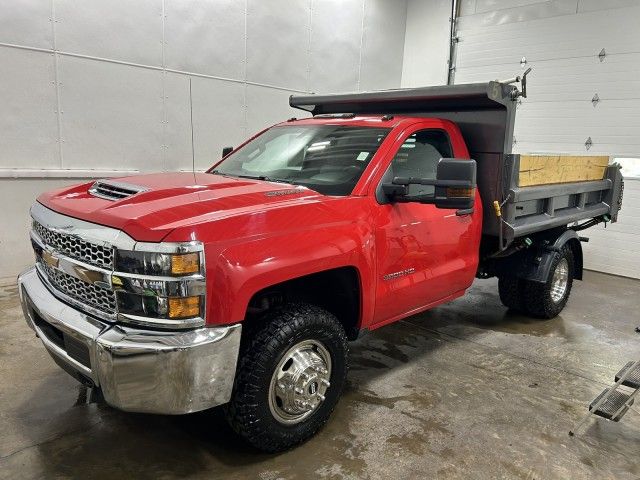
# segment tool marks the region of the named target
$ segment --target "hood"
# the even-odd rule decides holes
[[[164,173],[109,179],[106,183],[123,184],[142,191],[125,198],[113,200],[92,195],[89,191],[95,182],[87,183],[45,193],[38,198],[39,202],[52,210],[76,218],[122,230],[138,241],[158,242],[176,228],[243,214],[250,214],[282,206],[307,202],[316,203],[320,200],[328,198],[316,192],[300,186],[249,179],[243,179],[203,173]]]

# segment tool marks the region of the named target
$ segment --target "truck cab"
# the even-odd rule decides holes
[[[471,283],[478,267],[482,214],[481,201],[473,202],[475,207],[463,212],[458,208],[438,208],[435,203],[435,186],[412,184],[406,197],[413,201],[399,201],[400,197],[383,190],[396,178],[417,178],[435,180],[438,164],[442,158],[467,159],[469,155],[459,130],[453,122],[432,118],[374,115],[331,116],[289,121],[271,128],[229,156],[210,171],[219,175],[264,178],[307,188],[325,195],[321,202],[335,210],[329,218],[305,229],[297,244],[305,251],[315,248],[318,239],[308,233],[317,228],[333,237],[328,242],[340,246],[340,255],[333,260],[337,266],[356,268],[359,283],[367,286],[371,293],[362,297],[362,316],[357,321],[357,328],[379,326],[462,294]],[[286,272],[283,278],[296,278],[327,269],[321,265],[305,264],[305,270],[296,262],[295,271]],[[287,258],[285,251],[276,251],[266,242],[255,246],[273,258]],[[298,225],[319,220],[312,209],[299,210]],[[286,244],[291,241],[291,233],[278,226],[276,237]],[[305,195],[305,190],[290,190],[287,196]],[[338,219],[346,223],[340,225],[329,225]],[[301,149],[297,142],[305,143]]]
[[[56,362],[80,381],[100,390],[108,404],[127,411],[180,415],[223,405],[231,427],[242,437],[261,450],[281,451],[309,438],[328,419],[346,382],[349,343],[364,329],[374,329],[461,296],[476,278],[500,277],[499,294],[506,306],[543,319],[557,315],[567,303],[573,279],[582,278],[582,252],[577,231],[615,218],[621,202],[622,180],[617,166],[603,166],[598,179],[553,185],[520,186],[520,156],[509,154],[517,92],[513,85],[492,82],[470,86],[438,87],[353,95],[292,97],[290,105],[312,112],[313,117],[287,120],[257,134],[202,173],[168,173],[99,180],[42,194],[33,206],[31,238],[37,263],[18,278],[25,318]]]

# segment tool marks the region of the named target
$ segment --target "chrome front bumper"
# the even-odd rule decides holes
[[[39,277],[34,267],[17,277],[21,301],[27,323],[35,332],[56,362],[77,379],[100,387],[106,402],[114,407],[127,411],[166,414],[183,414],[211,408],[229,401],[233,385],[240,342],[241,328],[239,324],[227,327],[176,331],[143,330],[106,323],[75,309],[54,297]]]

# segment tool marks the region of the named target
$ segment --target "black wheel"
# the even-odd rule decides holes
[[[522,280],[514,277],[499,277],[498,286],[500,300],[503,304],[510,309],[518,311],[522,311]]]
[[[558,315],[563,309],[567,302],[571,291],[574,271],[574,260],[571,248],[567,244],[558,252],[556,252],[552,263],[549,277],[545,283],[532,282],[527,281],[523,287],[523,304],[525,312],[532,316],[540,318],[549,319]]]
[[[347,371],[348,345],[344,329],[336,317],[321,308],[306,304],[290,304],[266,314],[259,327],[252,331],[243,343],[240,355],[232,397],[225,410],[227,419],[235,432],[254,447],[267,452],[276,452],[288,449],[308,439],[326,422],[337,403],[345,383]]]

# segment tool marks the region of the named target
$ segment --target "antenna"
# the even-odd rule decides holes
[[[190,116],[191,142],[192,164],[192,171],[194,175],[194,183],[195,181],[195,155],[194,138],[193,115],[192,87],[192,80],[189,76],[189,94]]]

